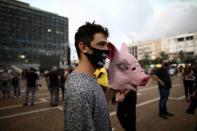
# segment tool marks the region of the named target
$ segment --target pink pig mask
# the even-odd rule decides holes
[[[108,47],[110,52],[109,57],[110,61],[109,68],[109,83],[111,87],[111,88],[122,91],[126,89],[130,89],[135,91],[137,90],[137,86],[145,86],[147,83],[149,79],[149,76],[144,73],[144,70],[143,70],[135,57],[129,53],[128,47],[124,44],[122,44],[121,49],[119,52],[114,45],[110,43],[109,43]]]

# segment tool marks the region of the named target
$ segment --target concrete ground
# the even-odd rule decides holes
[[[34,106],[28,106],[26,107],[22,106],[24,101],[24,97],[25,81],[21,81],[22,93],[22,98],[16,98],[12,97],[8,99],[3,99],[1,93],[0,98],[0,131],[36,131],[34,130],[41,131],[64,131],[64,116],[63,111],[62,104],[56,107],[50,107],[50,96],[45,82],[43,78],[41,78],[40,82],[43,86],[39,88],[36,97],[36,102]],[[150,80],[147,86],[143,89],[139,89],[138,93],[137,110],[137,131],[195,131],[195,127],[197,126],[197,111],[193,115],[185,113],[185,111],[189,104],[184,97],[184,93],[182,83],[179,78],[172,78],[173,82],[173,87],[171,90],[170,97],[168,101],[168,107],[169,111],[175,115],[167,120],[161,118],[157,115],[159,110],[158,107],[159,95],[157,85],[155,81]],[[109,107],[110,116],[113,130],[116,131],[124,131],[118,121],[116,115],[116,110],[117,104],[114,105],[110,104]]]

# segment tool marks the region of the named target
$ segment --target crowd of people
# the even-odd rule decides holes
[[[50,71],[46,71],[45,73],[39,74],[37,70],[35,68],[31,67],[28,69],[23,70],[23,72],[18,71],[11,67],[9,68],[6,66],[0,74],[0,89],[3,99],[9,98],[13,96],[17,98],[22,98],[21,89],[21,81],[25,81],[25,88],[22,88],[25,90],[24,97],[24,101],[23,106],[27,106],[29,105],[34,106],[35,102],[36,93],[42,85],[43,84],[39,81],[40,77],[44,77],[46,81],[47,84],[46,84],[51,96],[51,106],[58,106],[59,104],[59,90],[61,90],[62,97],[61,99],[62,103],[64,99],[64,94],[65,86],[64,88],[65,81],[67,77],[72,71],[72,66],[68,66],[68,68],[64,69],[58,69],[57,66],[53,66]],[[29,98],[31,95],[31,99]]]
[[[70,66],[66,69],[58,69],[56,65],[50,68],[52,69],[44,74],[44,75],[51,97],[50,106],[57,106],[60,104],[59,95],[59,89],[62,93],[62,102],[64,102],[64,125],[65,131],[77,130],[90,131],[94,130],[99,131],[112,131],[108,110],[108,105],[111,101],[113,104],[116,100],[117,104],[117,117],[123,128],[127,131],[136,131],[136,114],[137,92],[132,90],[119,91],[112,89],[109,84],[107,69],[104,67],[106,58],[109,56],[108,43],[107,39],[109,34],[108,30],[100,25],[93,23],[87,23],[79,28],[75,35],[75,45],[79,59],[79,63],[75,69]],[[191,65],[186,65],[185,68],[181,67],[177,70],[169,70],[170,64],[165,60],[161,60],[161,67],[152,71],[150,75],[158,82],[160,96],[159,107],[159,117],[166,119],[174,115],[168,111],[167,102],[172,84],[171,78],[175,72],[181,74],[181,80],[183,82],[186,100],[190,103],[186,111],[186,112],[193,115],[197,105],[197,66]],[[34,106],[35,102],[35,93],[39,86],[43,86],[39,82],[39,76],[34,68],[29,69],[21,79],[20,75],[21,74],[14,70],[10,71],[6,67],[1,74],[0,81],[0,89],[2,92],[4,98],[9,98],[13,87],[14,91],[14,97],[21,98],[20,85],[20,81],[23,77],[27,82],[25,90],[25,99],[23,104],[25,107],[29,105]],[[32,97],[29,103],[29,96],[30,92]]]
[[[14,96],[18,98],[21,97],[19,82],[20,80],[20,74],[16,71],[12,69],[12,70],[7,67],[5,67],[1,73],[0,76],[0,90],[2,93],[3,94],[3,98],[10,98],[11,92],[14,91]]]
[[[106,73],[100,70],[100,72],[95,69],[100,68],[104,66],[107,56],[112,57],[113,60],[114,53],[109,53],[110,50],[107,45],[108,44],[107,39],[109,34],[107,29],[101,26],[94,23],[85,23],[87,24],[80,26],[75,35],[75,45],[79,59],[79,63],[75,70],[70,74],[66,83],[65,100],[64,106],[65,124],[65,131],[74,130],[94,130],[111,131],[111,124],[109,120],[109,115],[107,111],[107,104],[109,99],[108,94],[112,94],[107,91],[112,90],[109,92],[115,92],[119,98],[117,99],[118,101],[117,116],[123,128],[127,131],[136,131],[136,98],[137,100],[136,92],[133,93],[132,90],[121,91],[114,91],[109,87],[105,85],[106,79],[103,84],[101,76],[104,75],[102,79],[106,78]],[[169,70],[169,63],[162,59],[161,63],[162,67],[154,71],[152,75],[154,79],[158,81],[160,97],[159,108],[159,116],[164,119],[168,119],[167,115],[173,117],[173,114],[168,111],[167,105],[167,101],[170,93],[170,89],[172,86],[171,76],[175,73],[177,74],[176,70]],[[191,103],[186,112],[191,114],[196,107],[196,101],[194,100],[196,93],[190,97],[186,97],[187,100],[191,98]],[[183,80],[189,76],[190,79],[192,73],[187,73],[187,75],[183,73]],[[195,76],[190,80],[195,83],[196,79]],[[97,75],[98,80],[95,79],[94,74],[95,70]],[[121,68],[128,70],[125,66]],[[193,84],[191,88],[195,87],[197,86]],[[106,95],[106,99],[102,98]],[[183,70],[186,71],[187,67]]]

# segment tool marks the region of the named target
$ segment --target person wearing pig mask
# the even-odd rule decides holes
[[[136,108],[137,96],[137,92],[133,90],[126,90],[122,92],[117,91],[119,92],[116,93],[116,100],[118,103],[117,112],[117,116],[119,121],[123,128],[127,131],[136,131]]]
[[[171,80],[168,70],[168,60],[161,60],[161,63],[162,67],[157,70],[156,71],[154,75],[153,76],[154,79],[158,81],[160,97],[159,106],[159,116],[164,119],[168,119],[167,115],[168,116],[173,116],[173,114],[169,112],[168,113],[167,106],[167,101],[169,96],[170,90],[171,86],[172,88]]]
[[[109,58],[110,58],[110,62],[108,70],[109,70],[109,81],[111,88],[115,89],[116,91],[116,100],[118,103],[117,112],[117,116],[120,123],[123,128],[127,131],[135,131],[136,129],[136,111],[137,91],[138,90],[137,86],[145,86],[149,79],[149,76],[145,74],[144,70],[143,70],[135,57],[129,53],[128,47],[124,44],[122,44],[120,51],[117,50],[115,46],[111,43],[107,45],[110,51]]]

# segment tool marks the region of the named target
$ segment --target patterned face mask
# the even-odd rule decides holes
[[[91,50],[92,48],[93,53],[92,54],[86,53],[85,54],[88,58],[90,60],[91,64],[97,68],[102,68],[105,64],[106,58],[108,57],[109,51],[110,50],[103,50],[94,48],[88,45],[87,45]]]

